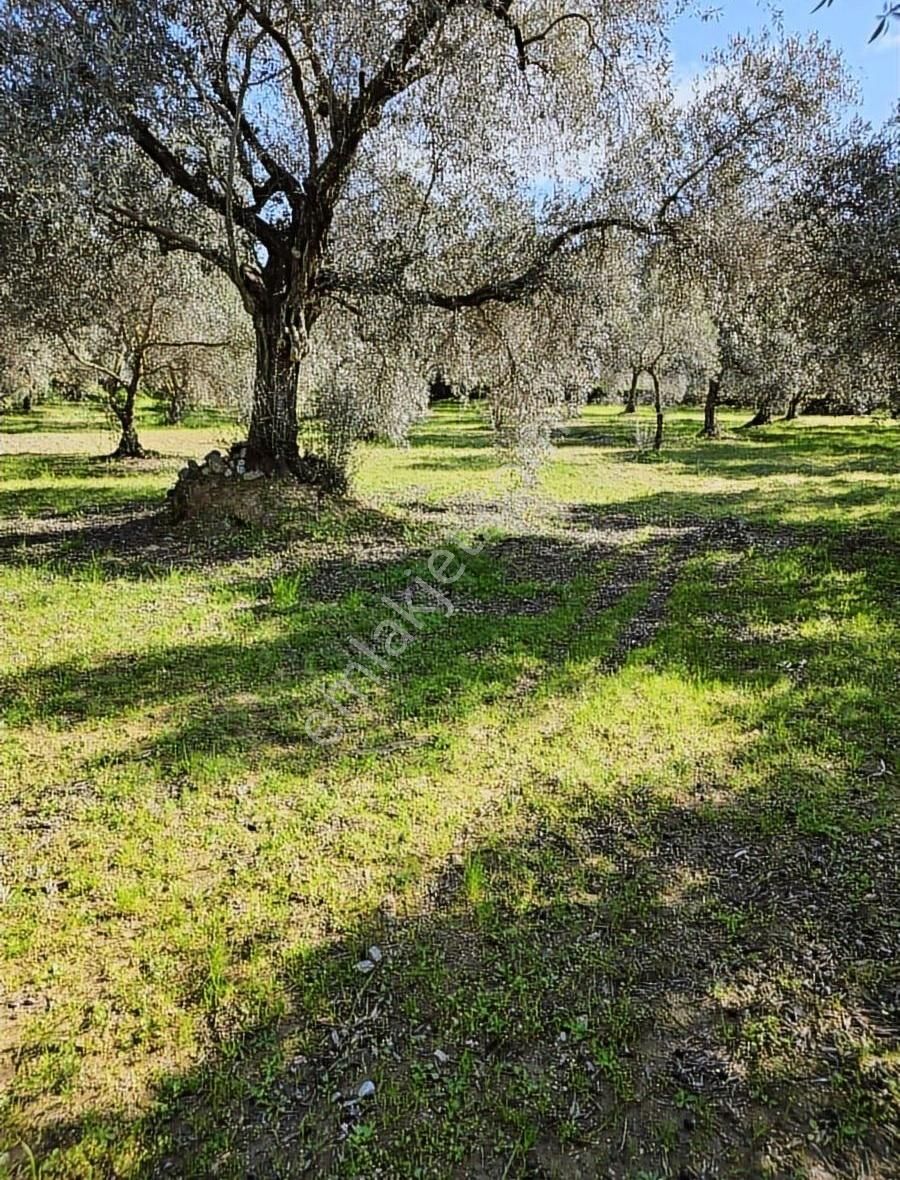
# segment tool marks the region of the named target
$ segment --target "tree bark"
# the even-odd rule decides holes
[[[299,458],[298,443],[297,387],[301,360],[296,344],[287,328],[283,305],[276,304],[258,310],[254,316],[256,344],[256,363],[253,404],[248,437],[248,458],[262,470],[284,474],[297,471]]]
[[[624,413],[635,413],[637,404],[637,388],[640,374],[640,370],[633,370],[631,384],[626,400]]]
[[[170,374],[165,378],[164,385],[165,398],[164,407],[164,419],[167,426],[177,426],[183,421],[188,405],[189,396],[186,386],[178,377]]]
[[[141,363],[136,360],[133,366],[132,376],[125,388],[125,399],[120,402],[116,400],[115,391],[110,390],[110,406],[119,423],[120,429],[120,438],[117,446],[111,457],[116,459],[131,458],[140,459],[146,456],[140,442],[135,423],[135,405],[140,381]]]
[[[720,388],[720,379],[710,377],[708,387],[704,410],[704,423],[700,437],[715,438],[719,437],[719,430],[717,416]]]
[[[785,416],[785,421],[794,421],[797,417],[801,399],[800,395],[790,398]]]
[[[655,371],[651,371],[651,375],[654,391],[654,403],[656,414],[656,430],[654,440],[653,448],[655,452],[660,452],[662,445],[664,420],[659,379]]]
[[[769,425],[772,420],[772,413],[769,406],[763,405],[758,408],[754,416],[746,425],[747,428]]]

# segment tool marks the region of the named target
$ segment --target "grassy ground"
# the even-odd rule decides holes
[[[26,419],[3,418],[0,496],[0,1176],[83,1177],[216,1176],[750,1178],[890,1177],[900,1156],[900,1008],[897,760],[898,425],[884,422],[812,419],[699,443],[695,414],[671,414],[667,451],[656,459],[636,445],[634,423],[613,409],[591,408],[562,435],[539,488],[516,494],[476,414],[442,409],[418,430],[409,450],[365,449],[357,476],[361,502],[298,521],[286,535],[172,530],[160,512],[178,462],[236,434],[227,424],[144,432],[159,458],[140,465],[96,462],[110,439],[72,408],[42,407]],[[370,644],[384,620],[435,597],[410,588],[450,536],[459,577],[388,669],[337,688],[352,637]]]

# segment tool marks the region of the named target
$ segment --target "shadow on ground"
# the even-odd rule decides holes
[[[780,475],[809,474],[830,478],[834,475],[872,472],[894,475],[898,473],[897,445],[876,425],[863,426],[820,425],[793,427],[778,422],[770,428],[741,432],[740,437],[728,432],[718,439],[708,440],[697,438],[696,424],[677,421],[669,425],[660,459],[663,463],[690,471],[707,470],[725,478],[748,480]],[[648,430],[649,419],[628,417],[589,423],[574,423],[559,432],[555,442],[562,452],[572,446],[633,451],[637,449],[635,425]],[[826,463],[825,456],[834,457]]]
[[[464,1177],[681,1176],[744,1178],[800,1174],[817,1166],[834,1175],[862,1175],[864,1167],[888,1166],[899,1146],[894,1055],[900,1043],[900,977],[896,967],[897,831],[878,822],[884,800],[862,773],[844,797],[831,800],[849,825],[843,833],[810,832],[788,812],[775,830],[767,802],[729,798],[723,784],[698,780],[688,798],[666,805],[633,783],[608,807],[569,805],[564,821],[552,821],[538,798],[513,839],[481,833],[432,879],[426,907],[409,917],[384,907],[323,949],[280,962],[285,1006],[253,1024],[212,1009],[213,1048],[197,1069],[162,1082],[149,1116],[132,1122],[100,1112],[50,1128],[39,1154],[52,1165],[54,1146],[104,1140],[134,1147],[138,1162],[118,1175],[258,1177],[400,1175]],[[374,943],[385,956],[368,976],[355,967]],[[555,802],[553,782],[542,786],[546,804]],[[367,1080],[375,1084],[373,1097],[357,1097]]]
[[[607,803],[591,794],[590,783],[547,777],[509,785],[520,801],[513,831],[498,812],[469,833],[410,909],[393,897],[324,944],[300,954],[281,952],[270,930],[228,948],[236,977],[243,958],[268,945],[280,987],[280,1004],[253,1016],[220,996],[199,968],[189,993],[208,1005],[209,1051],[197,1068],[161,1080],[147,1115],[131,1120],[103,1110],[58,1119],[33,1146],[50,1175],[69,1144],[121,1176],[260,1176],[614,1177],[748,1178],[807,1174],[887,1176],[900,1145],[900,996],[895,755],[889,687],[898,674],[896,651],[873,670],[870,642],[849,631],[838,640],[816,631],[838,588],[858,595],[874,621],[889,617],[893,568],[883,552],[740,522],[683,522],[647,539],[634,531],[647,519],[574,505],[569,538],[528,536],[491,543],[458,593],[467,607],[427,637],[388,687],[387,716],[402,702],[419,725],[457,720],[503,692],[515,692],[522,709],[537,708],[543,692],[574,693],[583,682],[631,671],[710,686],[746,737],[733,757],[753,786],[736,793],[728,775],[671,763],[672,791],[649,786],[639,762]],[[192,700],[201,716],[170,739],[193,749],[231,724],[222,700],[205,699],[224,681],[269,707],[265,694],[290,648],[326,662],[289,668],[284,695],[316,669],[331,671],[326,644],[337,623],[365,630],[381,592],[401,584],[403,560],[368,567],[332,600],[318,592],[298,623],[287,609],[279,639],[250,645],[237,666],[229,645],[192,645],[86,669],[58,665],[3,683],[0,700],[26,695],[38,717],[63,714],[74,722],[124,709],[128,700]],[[751,684],[768,688],[753,707],[728,705],[727,688]],[[355,967],[373,944],[384,956],[367,975]],[[273,605],[261,585],[250,607],[272,620]],[[861,759],[874,750],[885,756],[874,769]],[[522,656],[535,673],[523,685]],[[256,715],[239,740],[259,730]]]

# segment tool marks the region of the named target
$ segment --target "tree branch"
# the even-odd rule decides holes
[[[484,284],[467,292],[449,294],[430,290],[414,293],[413,298],[420,302],[447,310],[479,307],[490,302],[510,303],[539,289],[551,261],[568,244],[578,237],[595,232],[603,235],[611,229],[620,229],[650,238],[660,232],[672,237],[672,228],[621,217],[607,217],[586,220],[567,227],[546,242],[538,258],[517,276]]]
[[[126,206],[112,205],[102,210],[110,217],[124,219],[129,228],[155,236],[164,251],[179,250],[201,256],[231,277],[230,261],[222,251],[203,245],[188,235],[148,220],[140,213]]]
[[[314,175],[318,167],[319,155],[318,136],[313,111],[306,91],[301,62],[297,57],[291,44],[289,36],[276,25],[266,12],[247,3],[247,10],[259,26],[281,50],[289,65],[293,90],[301,109],[305,126],[308,144],[310,173]]]
[[[252,189],[257,213],[275,192],[282,191],[291,203],[303,197],[302,190],[298,181],[264,146],[257,130],[246,116],[242,104],[236,100],[228,81],[228,53],[234,33],[247,9],[243,3],[237,9],[228,23],[220,46],[219,61],[219,78],[213,81],[214,87],[229,117],[229,125],[231,130],[236,120],[243,140],[249,144],[269,178],[266,184],[260,185],[256,183],[251,168],[247,167],[245,174]],[[246,153],[241,152],[241,160],[246,162]]]
[[[63,332],[59,332],[58,336],[65,349],[76,362],[85,367],[100,373],[116,383],[116,388],[122,388],[125,384],[120,374],[105,366],[80,355],[70,343]]]
[[[231,341],[227,340],[215,341],[193,340],[175,341],[155,340],[148,343],[147,348],[207,348],[212,349],[227,348],[231,347]]]
[[[768,118],[773,118],[779,113],[780,103],[759,113],[720,143],[689,172],[664,199],[659,210],[658,217],[662,221],[668,211],[675,203],[684,191],[699,178],[714,161],[737,144],[747,134],[765,122]]]
[[[147,123],[131,113],[127,118],[129,132],[139,148],[152,159],[164,174],[176,185],[211,210],[221,216],[226,217],[226,198],[216,192],[201,178],[190,172],[172,151],[154,135]],[[276,231],[254,211],[239,204],[234,211],[235,222],[243,229],[272,249],[277,250],[281,243]]]

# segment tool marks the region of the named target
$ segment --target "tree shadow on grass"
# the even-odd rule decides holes
[[[831,745],[830,729],[884,749],[892,730],[848,672],[866,679],[869,649],[848,635],[838,682],[831,675],[833,641],[796,631],[791,640],[758,631],[761,625],[814,623],[832,594],[827,567],[775,560],[768,583],[759,580],[763,559],[737,574],[718,548],[672,590],[671,610],[616,671],[682,677],[685,684],[743,685],[754,668],[771,692],[734,716],[747,736],[733,753],[753,786],[735,790],[728,771],[675,749],[649,778],[639,758],[613,792],[542,773],[515,783],[516,813],[492,812],[462,839],[456,855],[440,867],[422,866],[419,888],[347,924],[328,944],[280,954],[270,942],[276,986],[266,1011],[250,1019],[238,1001],[213,1000],[206,966],[190,986],[209,1005],[210,1051],[196,1068],[159,1083],[149,1115],[131,1121],[101,1110],[56,1122],[36,1147],[49,1169],[76,1143],[87,1157],[108,1161],[114,1148],[133,1161],[115,1174],[129,1177],[436,1175],[451,1177],[728,1176],[795,1175],[816,1167],[840,1175],[886,1174],[900,1144],[896,1054],[900,1041],[897,902],[900,841],[892,784]],[[225,972],[239,979],[243,958],[261,943],[251,935],[230,946]],[[813,727],[803,721],[812,686],[831,698]],[[372,944],[385,956],[368,975],[355,968]],[[359,1099],[359,1086],[371,1080],[375,1095]]]
[[[877,536],[859,535],[835,548],[827,529],[755,529],[740,519],[703,520],[706,498],[693,498],[698,515],[678,518],[668,496],[656,496],[633,512],[572,504],[566,514],[574,529],[568,536],[534,534],[488,542],[477,557],[459,556],[466,573],[441,599],[420,589],[406,597],[416,578],[434,584],[426,562],[430,551],[395,537],[395,549],[348,562],[347,554],[306,559],[291,576],[291,602],[280,606],[270,577],[232,582],[225,593],[240,604],[227,625],[238,629],[213,641],[187,641],[87,665],[81,660],[54,662],[0,678],[4,714],[20,723],[80,724],[126,716],[138,701],[142,707],[167,706],[168,729],[143,741],[132,756],[158,760],[165,774],[187,751],[234,756],[237,768],[286,759],[305,768],[354,753],[372,754],[408,739],[431,740],[443,729],[512,694],[554,670],[556,688],[573,684],[615,646],[644,642],[662,617],[666,598],[684,562],[711,547],[740,554],[753,546],[775,555],[800,545],[833,546],[836,565],[848,575],[878,566],[888,580],[896,548]],[[402,654],[388,658],[374,634],[386,620],[398,620],[410,640]],[[249,639],[241,618],[249,609],[263,637]],[[738,643],[729,657],[742,660],[749,649]],[[777,678],[778,669],[768,666],[759,675]],[[309,736],[316,731],[328,738],[319,746]]]
[[[243,760],[264,759],[269,766],[282,753],[303,761],[332,760],[363,743],[373,751],[404,736],[406,725],[440,727],[513,690],[530,665],[553,662],[564,651],[570,658],[597,659],[611,642],[610,628],[597,627],[578,637],[587,618],[618,605],[633,613],[647,580],[669,557],[672,540],[665,534],[648,539],[623,567],[614,545],[533,536],[490,542],[478,556],[458,555],[465,573],[443,600],[419,589],[411,598],[404,593],[418,576],[435,584],[427,566],[428,550],[405,548],[401,554],[364,559],[347,568],[343,559],[326,557],[298,571],[290,606],[280,606],[269,578],[234,583],[229,590],[260,627],[264,638],[248,640],[245,635],[173,645],[86,665],[79,659],[57,662],[0,678],[2,710],[22,723],[82,724],[126,715],[138,700],[144,709],[164,704],[176,720],[165,735],[155,737],[135,751],[136,758],[155,757],[169,768],[186,751],[231,754]],[[379,649],[373,633],[386,620],[404,621],[410,644],[383,676],[371,676],[379,668],[350,647],[352,637]],[[333,750],[313,744],[306,730],[310,714],[324,712],[346,736]],[[351,665],[355,696],[339,683]]]
[[[711,503],[696,498],[697,516],[673,530],[666,496],[639,510],[574,505],[570,517],[584,537],[519,537],[491,543],[456,594],[471,607],[421,639],[386,687],[385,716],[402,707],[416,728],[457,729],[506,694],[520,722],[588,687],[597,727],[624,726],[635,708],[660,707],[648,688],[624,714],[614,706],[614,687],[667,681],[704,694],[710,726],[727,722],[737,734],[727,759],[706,757],[705,748],[661,750],[637,742],[622,777],[607,782],[601,739],[574,775],[562,767],[584,733],[548,737],[560,774],[539,763],[514,770],[504,807],[491,807],[461,832],[456,856],[438,867],[391,846],[383,905],[330,926],[299,873],[290,915],[280,927],[228,904],[221,911],[224,942],[189,948],[179,983],[183,1007],[203,1012],[210,1034],[204,1060],[155,1084],[148,1114],[131,1119],[104,1108],[46,1123],[43,1137],[18,1124],[48,1175],[72,1176],[86,1159],[95,1173],[134,1177],[435,1175],[465,1178],[672,1175],[755,1177],[823,1168],[839,1175],[888,1174],[898,1142],[898,836],[895,793],[897,647],[888,639],[896,571],[885,549],[833,542],[829,533],[702,520]],[[86,668],[67,663],[29,671],[0,685],[0,701],[26,700],[25,719],[87,721],[172,702],[190,706],[162,735],[122,755],[171,759],[233,740],[236,770],[298,744],[280,720],[299,685],[341,667],[332,641],[344,626],[365,635],[383,591],[399,585],[406,570],[390,561],[366,565],[357,584],[327,599],[280,609],[264,583],[241,587],[258,622],[278,631],[249,644],[186,644]],[[653,522],[670,530],[618,551],[600,538]],[[372,762],[373,774],[398,774],[409,791],[424,770],[401,756]],[[260,954],[270,963],[268,992],[242,991],[245,968]],[[339,828],[317,841],[317,857],[353,861]],[[32,1057],[19,1057],[10,1100],[33,1093]],[[244,871],[264,872],[269,834],[259,833]],[[354,966],[374,943],[385,957],[367,976]],[[329,755],[313,751],[295,770],[328,763]],[[375,816],[389,804],[370,792],[366,809]],[[375,1082],[374,1098],[356,1097],[366,1079]],[[59,1031],[60,1055],[77,1032]]]
[[[46,511],[27,521],[0,518],[0,567],[28,568],[51,567],[61,575],[79,576],[84,572],[110,579],[122,578],[142,581],[169,576],[175,570],[203,570],[255,556],[268,558],[299,546],[320,544],[331,537],[334,549],[349,548],[359,542],[398,550],[412,530],[395,516],[355,501],[327,501],[319,515],[287,520],[283,528],[257,529],[229,521],[173,523],[162,489],[140,499],[124,479],[121,488],[93,490],[89,507],[85,505],[83,489],[52,490]],[[42,492],[21,492],[26,510],[37,514]],[[60,497],[66,497],[70,514],[61,514]],[[6,503],[0,491],[0,507]]]
[[[697,524],[712,518],[749,525],[773,536],[779,532],[801,539],[829,538],[847,548],[886,545],[893,550],[897,547],[898,501],[897,482],[891,480],[858,482],[832,481],[825,487],[793,486],[766,490],[765,485],[736,491],[714,493],[685,491],[659,492],[637,497],[629,503],[610,505],[585,503],[569,505],[572,523],[601,523],[609,516],[613,519],[623,516],[637,524],[684,522]]]
[[[44,433],[73,433],[77,431],[109,429],[109,421],[103,404],[88,400],[77,407],[77,418],[75,405],[67,415],[63,407],[51,406],[40,406],[28,414],[12,410],[0,411],[0,436],[6,433],[10,435]]]
[[[827,479],[835,475],[874,471],[894,476],[900,466],[900,433],[888,438],[884,430],[857,426],[819,425],[795,429],[776,425],[776,434],[754,433],[737,438],[728,436],[715,440],[699,440],[694,426],[678,422],[670,425],[658,461],[667,466],[679,466],[693,472],[699,469],[724,477],[745,480],[776,475],[817,475]],[[624,422],[619,420],[569,425],[560,433],[556,444],[564,450],[570,446],[592,446],[630,451],[635,449],[635,425],[649,427],[649,419],[640,418]]]
[[[123,461],[94,456],[22,454],[0,458],[0,542],[5,546],[28,543],[34,527],[20,518],[39,518],[53,520],[45,529],[76,531],[78,523],[83,517],[92,518],[103,512],[118,513],[129,509],[141,514],[151,505],[159,506],[164,503],[164,487],[135,490],[134,477],[136,473],[151,477],[162,474],[170,478],[176,464],[169,460]],[[4,485],[4,481],[27,481],[31,486],[12,488]]]
[[[492,470],[504,466],[503,457],[494,449],[486,454],[464,454],[441,458],[432,457],[406,464],[407,470],[451,471],[455,470],[464,471],[473,471]]]

